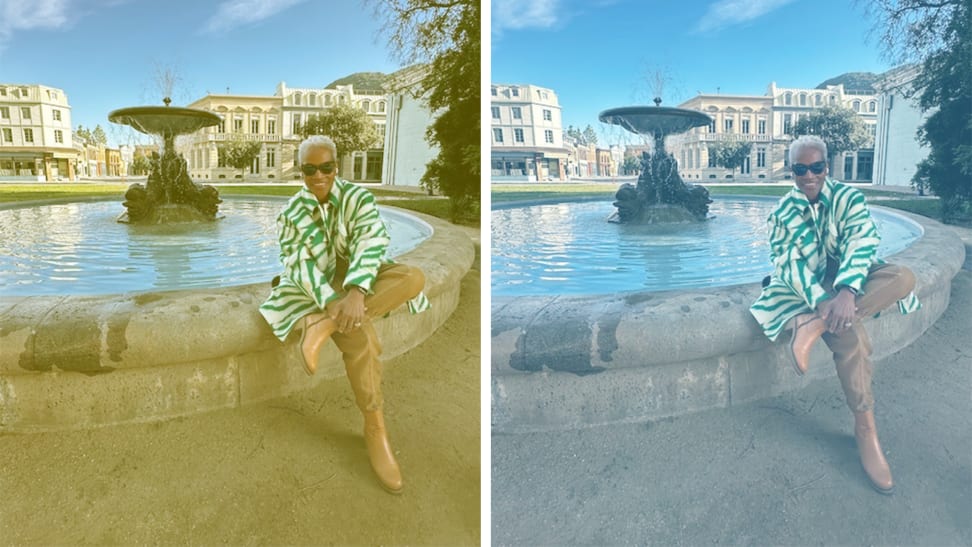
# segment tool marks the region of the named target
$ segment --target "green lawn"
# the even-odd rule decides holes
[[[36,184],[0,184],[0,203],[40,200],[61,199],[81,199],[116,196],[121,201],[130,183],[104,184],[61,184],[40,183]],[[416,211],[450,221],[450,203],[447,198],[439,196],[430,196],[419,192],[369,187],[379,203]],[[288,196],[293,195],[298,188],[293,185],[268,185],[226,186],[218,186],[221,195],[255,195]],[[460,224],[471,226],[479,226],[478,221],[464,221]]]

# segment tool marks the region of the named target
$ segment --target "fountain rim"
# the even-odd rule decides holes
[[[184,107],[147,105],[141,106],[125,107],[111,111],[107,117],[110,122],[129,126],[142,133],[151,135],[174,136],[192,133],[200,129],[218,124],[222,119],[219,115],[206,110]],[[170,128],[166,128],[159,132],[149,132],[137,124],[129,123],[134,117],[139,116],[162,116],[170,118],[180,117],[195,122],[193,129],[181,131],[175,131]]]
[[[601,111],[598,115],[599,121],[615,125],[619,125],[630,131],[640,134],[652,134],[659,131],[665,134],[681,133],[690,129],[710,124],[714,120],[711,116],[698,110],[670,107],[643,105],[632,105],[612,108]],[[650,113],[653,117],[664,116],[669,116],[677,119],[691,122],[691,124],[681,129],[668,131],[655,130],[651,131],[643,131],[635,128],[634,124],[624,118],[634,115],[640,116]]]

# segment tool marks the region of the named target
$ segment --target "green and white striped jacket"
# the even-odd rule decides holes
[[[822,285],[827,269],[827,256],[839,266],[832,286],[845,285],[862,292],[871,264],[882,262],[875,257],[880,237],[872,220],[863,194],[856,189],[827,177],[821,190],[817,206],[812,206],[804,193],[795,187],[781,199],[768,219],[771,255],[774,269],[770,282],[749,310],[771,340],[775,340],[791,317],[815,310],[820,302],[831,297]],[[912,293],[897,303],[901,313],[909,313],[918,309],[921,305]]]
[[[326,203],[322,207],[312,192],[304,187],[290,199],[277,219],[280,248],[280,257],[284,270],[279,283],[260,307],[261,312],[279,339],[284,341],[298,319],[307,314],[323,310],[327,304],[341,296],[328,283],[336,275],[339,259],[349,264],[342,287],[357,285],[371,293],[380,264],[391,261],[385,255],[390,239],[385,226],[379,215],[374,196],[368,191],[336,176]],[[410,313],[418,313],[431,307],[423,293],[407,303]]]

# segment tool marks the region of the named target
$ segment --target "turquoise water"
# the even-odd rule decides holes
[[[117,223],[116,218],[125,211],[119,200],[65,203],[0,209],[0,295],[18,296],[72,294],[88,295],[136,291],[209,288],[270,281],[280,270],[275,218],[286,202],[286,198],[224,197],[219,211],[226,217],[213,223],[188,225],[144,226]],[[408,252],[432,234],[431,227],[417,218],[380,207],[392,238],[389,255],[393,257]]]
[[[607,217],[616,210],[611,200],[580,201],[496,208],[491,213],[491,264],[492,294],[500,296],[610,293],[628,291],[657,291],[725,286],[757,282],[770,273],[766,219],[778,199],[715,199],[709,210],[715,218],[700,224],[683,224],[664,227],[621,225],[606,222]],[[875,209],[872,213],[883,239],[877,255],[884,257],[902,251],[921,236],[921,227],[902,216]]]

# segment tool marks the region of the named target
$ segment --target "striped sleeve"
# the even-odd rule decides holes
[[[812,230],[800,217],[801,213],[798,207],[790,205],[782,208],[769,217],[770,245],[771,253],[777,277],[789,288],[803,299],[811,309],[815,309],[820,302],[829,297],[808,259],[818,250],[818,243]]]
[[[833,286],[846,285],[860,292],[866,280],[870,267],[874,260],[880,241],[880,237],[870,214],[863,194],[855,189],[839,184],[834,197],[835,203],[834,215],[838,226],[839,238],[837,242],[837,248],[840,261]]]
[[[343,286],[346,288],[353,285],[361,287],[370,292],[390,242],[390,238],[378,211],[374,196],[365,190],[349,186],[354,189],[349,192],[345,214],[348,224],[348,257],[349,265]]]

